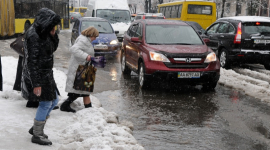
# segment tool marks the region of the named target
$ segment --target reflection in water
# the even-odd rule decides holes
[[[112,76],[112,81],[116,81],[117,79],[117,72],[115,68],[111,68],[110,73],[111,78]]]
[[[172,150],[177,149],[185,149],[186,145],[197,147],[199,146],[192,142],[192,141],[196,141],[206,134],[208,134],[208,138],[204,143],[216,141],[215,136],[208,128],[216,128],[217,124],[210,122],[218,108],[213,99],[215,96],[215,92],[205,92],[197,87],[180,87],[181,83],[172,83],[160,81],[155,81],[149,90],[142,90],[139,88],[137,76],[124,76],[123,74],[120,80],[121,92],[121,96],[124,100],[125,106],[129,109],[125,113],[120,115],[122,120],[127,120],[133,122],[134,126],[134,135],[139,142],[147,149],[168,149]]]
[[[231,93],[230,97],[233,103],[237,103],[239,99],[239,92],[238,91],[234,91],[234,89]]]

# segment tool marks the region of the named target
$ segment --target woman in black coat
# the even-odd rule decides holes
[[[25,54],[23,63],[22,82],[21,91],[22,89],[22,95],[25,99],[30,100],[39,101],[39,105],[36,114],[33,127],[28,132],[33,135],[31,141],[38,144],[45,145],[51,145],[52,143],[48,138],[48,136],[43,132],[46,120],[49,116],[52,109],[57,105],[58,101],[58,96],[56,88],[56,84],[54,79],[53,72],[54,56],[53,54],[56,50],[58,46],[59,40],[57,35],[55,32],[55,26],[60,23],[60,16],[56,14],[51,10],[47,8],[43,8],[39,10],[39,11],[32,26],[28,30],[26,34],[24,45]]]

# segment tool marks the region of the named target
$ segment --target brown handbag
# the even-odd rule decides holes
[[[16,37],[16,40],[14,41],[10,44],[10,48],[11,48],[21,56],[24,57],[24,48],[25,34],[20,35],[17,39]]]
[[[94,87],[95,77],[97,69],[90,63],[90,66],[88,61],[85,65],[79,65],[77,69],[73,86],[74,89],[77,90],[84,91],[93,92]]]

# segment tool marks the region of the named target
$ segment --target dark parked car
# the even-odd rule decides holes
[[[266,69],[270,70],[270,20],[268,17],[250,16],[238,16],[234,17],[228,17],[219,19],[206,29],[205,35],[203,35],[204,40],[209,47],[216,52],[220,60],[221,66],[225,68],[230,68],[231,65],[235,63],[239,64],[250,63],[256,63],[263,64]]]
[[[194,28],[196,32],[198,32],[201,36],[202,34],[203,33],[206,31],[201,27],[201,25],[196,22],[192,21],[184,21]]]
[[[203,85],[204,88],[212,89],[216,87],[218,81],[220,76],[220,63],[215,54],[204,42],[196,31],[191,26],[186,23],[181,21],[171,20],[141,19],[132,23],[124,36],[123,44],[121,52],[121,68],[123,74],[130,74],[132,70],[139,75],[139,83],[141,88],[149,87],[150,83],[157,78],[172,80],[181,81],[181,85],[185,84],[194,85]]]
[[[106,54],[117,54],[117,51],[120,50],[121,45],[120,45],[116,36],[116,34],[110,23],[106,19],[95,17],[84,17],[79,19],[78,19],[74,24],[71,35],[71,44],[73,45],[78,36],[80,35],[82,31],[91,26],[95,27],[99,32],[99,36],[95,39],[97,40],[92,41],[92,45],[94,46],[95,54],[95,55]]]
[[[72,23],[76,21],[77,20],[82,17],[80,13],[78,12],[71,12],[70,15],[70,23]]]

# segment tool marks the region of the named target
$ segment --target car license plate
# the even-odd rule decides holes
[[[94,45],[94,49],[108,49],[108,46],[106,45]]]
[[[200,78],[200,72],[178,72],[178,78]]]
[[[270,40],[254,40],[254,43],[257,44],[269,44],[270,42]]]

